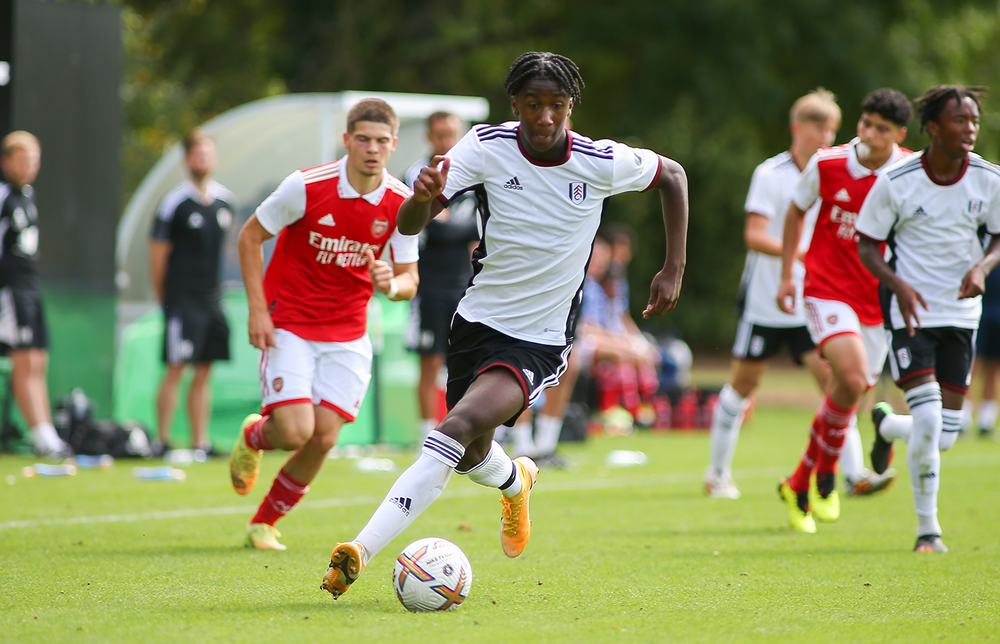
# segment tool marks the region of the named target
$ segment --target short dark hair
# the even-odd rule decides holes
[[[633,229],[626,224],[618,222],[609,222],[601,227],[600,231],[608,242],[612,245],[622,242],[627,242],[630,246],[635,247],[635,235]]]
[[[185,151],[185,155],[189,154],[192,148],[204,141],[214,141],[210,134],[205,130],[199,127],[192,130],[183,137],[182,142]]]
[[[509,96],[515,96],[530,78],[543,78],[555,81],[577,103],[581,103],[581,90],[585,85],[577,65],[569,58],[549,52],[527,52],[516,59],[510,68],[505,81],[505,88]]]
[[[439,121],[454,118],[458,119],[457,115],[446,111],[436,111],[428,116],[426,122],[427,128],[430,129],[433,125],[435,123]]]
[[[983,95],[988,91],[987,87],[977,86],[941,85],[930,88],[920,97],[915,99],[922,132],[926,131],[926,124],[930,122],[937,123],[943,109],[949,100],[956,99],[960,102],[967,98],[972,98],[981,114],[983,110],[981,99]]]
[[[388,124],[391,128],[393,135],[397,134],[399,126],[399,120],[391,106],[383,100],[375,98],[368,98],[360,101],[350,108],[347,115],[347,132],[352,134],[358,122],[363,121]]]
[[[861,103],[861,113],[874,113],[879,115],[883,118],[894,123],[900,127],[906,127],[912,116],[912,109],[908,98],[897,90],[889,88],[880,88],[868,94]]]

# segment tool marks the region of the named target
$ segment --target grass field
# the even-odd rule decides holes
[[[901,483],[880,498],[844,499],[842,520],[807,536],[786,529],[786,512],[775,492],[777,477],[790,472],[804,444],[809,409],[758,405],[753,424],[741,438],[734,469],[744,497],[737,501],[707,499],[700,484],[708,449],[707,434],[681,432],[597,438],[564,450],[577,463],[573,471],[543,471],[532,498],[533,538],[522,558],[508,561],[498,546],[499,494],[454,476],[444,496],[370,564],[352,591],[336,602],[318,588],[333,544],[354,537],[396,477],[396,472],[363,473],[348,459],[330,460],[303,503],[280,524],[288,552],[256,552],[242,548],[243,527],[282,461],[278,454],[265,457],[260,488],[246,500],[230,491],[225,461],[189,466],[185,483],[134,481],[127,460],[108,471],[83,471],[74,479],[24,479],[19,472],[31,459],[0,456],[3,513],[0,517],[0,640],[7,642],[439,642],[443,640],[489,642],[827,642],[1000,641],[1000,444],[968,437],[943,456],[940,514],[950,554],[913,554],[915,520],[902,449],[896,451]],[[409,614],[398,604],[389,582],[395,555],[408,542],[424,536],[440,536],[460,544],[473,563],[475,581],[469,600],[455,612],[441,614]],[[616,469],[604,466],[605,455],[616,449],[643,450],[650,458],[647,466]],[[391,457],[402,468],[412,460],[412,453]],[[862,422],[862,435],[870,441],[870,424]]]

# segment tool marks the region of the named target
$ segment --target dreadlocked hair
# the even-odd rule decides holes
[[[941,112],[949,100],[956,99],[960,102],[966,98],[971,98],[981,113],[982,109],[981,97],[989,88],[980,86],[941,85],[929,89],[920,97],[914,101],[917,107],[917,113],[920,119],[921,127],[921,132],[926,132],[926,123],[937,122]]]
[[[576,103],[581,103],[581,90],[585,85],[577,65],[569,58],[549,52],[527,52],[516,59],[510,68],[505,83],[505,88],[509,96],[514,96],[519,92],[525,82],[532,78],[543,78],[552,80],[559,84]]]

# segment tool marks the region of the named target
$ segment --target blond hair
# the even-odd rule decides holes
[[[818,86],[815,90],[799,98],[793,105],[790,111],[790,122],[814,122],[825,123],[832,120],[839,126],[841,119],[841,111],[836,102],[836,97],[832,92]]]
[[[5,136],[0,144],[0,154],[7,156],[11,154],[16,150],[23,150],[34,149],[40,151],[40,145],[38,140],[31,132],[23,131],[15,131],[11,132]]]

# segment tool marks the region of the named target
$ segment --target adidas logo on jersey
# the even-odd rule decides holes
[[[390,499],[390,502],[397,506],[403,513],[404,515],[408,516],[410,512],[411,500],[410,498],[400,497],[395,497]]]
[[[503,185],[504,189],[523,191],[523,187],[516,176],[515,176]]]
[[[928,216],[928,214],[922,207],[918,207],[912,214],[913,217],[924,217]]]
[[[845,188],[842,188],[835,194],[834,199],[842,202],[849,202],[851,199],[850,195]]]
[[[329,213],[324,216],[318,220],[318,224],[322,225],[331,226],[336,226],[335,222],[332,216],[333,215]]]
[[[534,384],[534,378],[535,374],[531,371],[527,369],[522,369],[522,371],[525,375],[529,382],[533,387]]]

